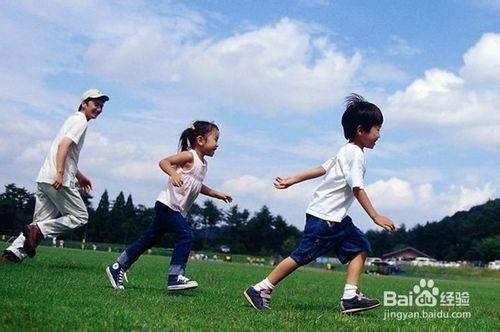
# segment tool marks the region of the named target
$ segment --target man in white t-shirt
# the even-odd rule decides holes
[[[78,111],[69,117],[64,123],[52,143],[50,149],[36,180],[37,184],[36,201],[32,224],[25,227],[22,232],[4,252],[0,259],[0,263],[20,262],[27,256],[34,257],[36,253],[36,247],[41,240],[48,237],[55,237],[62,233],[66,232],[86,224],[88,220],[88,212],[79,192],[78,187],[88,193],[92,188],[91,181],[79,171],[78,166],[79,155],[84,143],[88,122],[98,117],[102,111],[104,104],[110,98],[96,89],[90,89],[83,93]]]
[[[277,177],[274,186],[278,189],[284,189],[303,181],[323,176],[323,180],[313,194],[313,198],[306,210],[306,223],[301,241],[298,247],[286,258],[263,280],[245,290],[244,295],[253,307],[260,310],[270,310],[271,293],[277,284],[298,268],[333,250],[342,264],[347,264],[346,282],[340,304],[341,313],[353,313],[373,309],[380,305],[380,300],[368,298],[358,291],[358,282],[364,267],[367,253],[371,252],[371,247],[366,235],[354,225],[347,212],[355,198],[375,223],[387,231],[395,230],[395,224],[388,218],[377,213],[366,194],[363,181],[365,170],[364,148],[373,149],[379,137],[379,132],[383,122],[383,115],[377,106],[368,102],[358,95],[352,94],[346,98],[346,109],[341,120],[345,137],[348,141],[335,155],[321,166],[289,177]]]

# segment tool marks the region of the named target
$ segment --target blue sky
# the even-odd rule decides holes
[[[34,191],[34,180],[52,139],[64,119],[77,108],[80,94],[89,87],[97,87],[112,97],[98,120],[91,121],[79,168],[94,182],[94,205],[106,187],[113,198],[121,191],[131,193],[136,203],[152,206],[166,179],[157,166],[158,160],[175,152],[180,132],[196,119],[214,120],[221,129],[220,149],[210,161],[206,184],[232,194],[239,207],[255,211],[265,204],[292,224],[302,229],[306,207],[318,180],[300,184],[283,192],[272,188],[273,177],[288,175],[320,165],[344,144],[340,122],[343,98],[353,91],[378,104],[385,115],[382,137],[374,150],[365,150],[367,162],[366,189],[378,212],[408,226],[435,220],[499,196],[500,105],[500,0],[468,1],[208,1],[167,1],[21,1],[0,3],[0,181],[2,185],[13,182]],[[351,213],[358,225],[364,230],[376,227],[354,202]]]

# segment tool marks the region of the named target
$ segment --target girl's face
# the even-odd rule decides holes
[[[218,148],[219,130],[213,128],[207,135],[198,137],[198,145],[200,152],[204,155],[212,156],[215,154],[215,150]]]

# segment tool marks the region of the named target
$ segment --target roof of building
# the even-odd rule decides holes
[[[424,257],[432,258],[432,257],[413,247],[411,247],[409,246],[395,251],[384,254],[382,257],[385,258],[389,256],[393,256],[397,254],[401,253],[408,250],[413,251],[419,255],[419,256]]]

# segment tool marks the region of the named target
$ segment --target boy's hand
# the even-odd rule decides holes
[[[177,173],[174,173],[171,177],[171,182],[173,186],[177,187],[181,187],[183,185],[183,181],[181,176]]]
[[[285,189],[289,187],[294,184],[291,177],[284,178],[280,177],[276,177],[274,183],[273,183],[275,188],[278,189]]]
[[[229,195],[224,193],[217,192],[216,194],[216,198],[217,198],[226,202],[227,203],[233,202],[231,201],[233,200],[232,196]]]
[[[394,231],[396,227],[395,226],[392,220],[384,216],[378,215],[373,220],[375,223],[384,229],[388,231]]]

